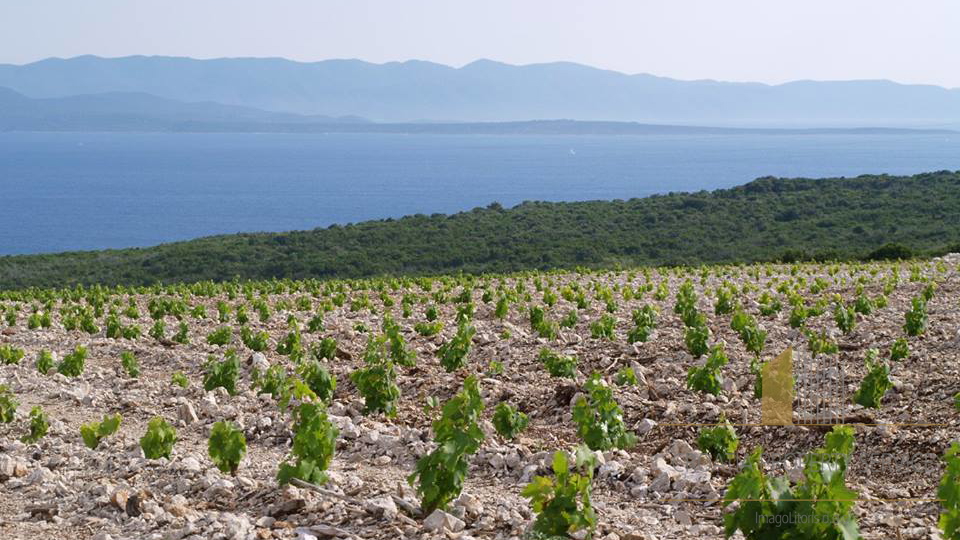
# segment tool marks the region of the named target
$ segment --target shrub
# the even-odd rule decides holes
[[[384,317],[383,327],[388,339],[391,358],[396,364],[404,366],[411,367],[416,364],[416,352],[412,349],[408,347],[397,323],[388,315]]]
[[[269,334],[263,330],[255,333],[246,326],[242,326],[240,332],[242,344],[253,351],[260,352],[267,350],[269,340]]]
[[[311,354],[315,360],[319,360],[323,359],[330,360],[334,360],[336,357],[336,353],[338,346],[337,341],[333,338],[327,337],[329,338],[324,338],[314,344],[311,348]]]
[[[226,354],[224,360],[218,362],[213,356],[209,357],[205,367],[205,373],[203,379],[204,391],[211,391],[218,387],[222,387],[231,395],[236,394],[236,384],[239,376],[240,364],[235,350],[229,349]]]
[[[164,320],[157,320],[153,325],[148,333],[153,338],[158,341],[165,339],[166,327]]]
[[[697,391],[714,395],[719,395],[722,390],[723,378],[720,372],[721,368],[728,363],[728,359],[723,350],[722,346],[716,345],[711,349],[711,353],[702,367],[691,367],[688,372],[687,381],[687,387]]]
[[[906,260],[913,257],[913,253],[911,249],[900,244],[892,243],[888,243],[870,252],[866,257],[867,260],[875,261],[886,260]]]
[[[637,384],[638,380],[635,372],[632,367],[625,367],[618,371],[615,379],[617,384],[623,386],[633,386]]]
[[[853,428],[846,426],[836,426],[826,437],[825,446],[812,452],[806,457],[802,481],[792,486],[788,478],[768,479],[761,469],[760,462],[762,449],[758,447],[747,459],[741,472],[731,481],[723,502],[724,508],[739,500],[738,508],[724,516],[725,536],[729,538],[738,530],[749,540],[797,538],[802,539],[855,539],[860,537],[853,508],[858,494],[845,486],[845,475],[848,461],[854,446]]]
[[[147,430],[145,434],[140,440],[140,445],[146,458],[151,459],[169,458],[173,447],[177,439],[176,431],[163,417],[154,417],[148,424]]]
[[[484,439],[484,435],[479,423],[484,406],[480,393],[478,379],[474,376],[470,376],[465,379],[463,389],[443,406],[441,417],[433,422],[434,440],[438,445],[435,450],[419,459],[414,472],[407,479],[411,485],[419,479],[417,488],[425,515],[438,508],[442,509],[461,493],[464,481],[467,473],[469,456],[475,453]]]
[[[574,328],[579,321],[579,315],[575,309],[571,309],[559,322],[559,326],[563,328]]]
[[[288,378],[286,370],[282,365],[272,365],[262,374],[257,374],[254,383],[258,388],[258,394],[268,394],[275,399],[281,398],[286,391],[288,386]]]
[[[454,337],[449,341],[440,346],[437,352],[440,357],[440,363],[447,372],[452,372],[463,367],[470,349],[472,339],[476,332],[475,328],[464,322],[458,326],[458,330]]]
[[[223,326],[210,333],[206,338],[207,344],[218,346],[224,346],[230,343],[232,336],[232,332],[231,328],[227,326]]]
[[[867,354],[866,365],[868,372],[854,396],[854,401],[862,406],[872,408],[879,408],[884,395],[892,386],[889,376],[889,367],[883,362],[877,360],[880,351],[874,349],[870,349]]]
[[[426,337],[437,335],[443,329],[443,323],[439,321],[436,321],[431,323],[419,322],[414,325],[414,330],[419,334]]]
[[[282,485],[289,483],[291,479],[296,478],[316,484],[324,484],[328,478],[325,472],[333,456],[339,431],[329,420],[326,412],[322,405],[313,403],[303,403],[296,408],[294,414],[295,419],[293,444],[291,452],[296,462],[292,465],[286,462],[281,464],[277,474],[277,480]]]
[[[739,440],[733,425],[727,419],[721,415],[720,422],[717,426],[701,429],[697,441],[698,448],[702,451],[710,454],[714,460],[725,462],[730,462],[734,460],[736,456],[736,451],[739,444]]]
[[[182,388],[187,388],[189,385],[189,381],[185,375],[179,371],[172,374],[171,379],[172,384],[176,385]]]
[[[304,363],[300,368],[300,374],[303,380],[319,399],[325,402],[329,402],[333,397],[336,387],[336,379],[319,361],[313,360]]]
[[[960,442],[953,442],[944,455],[946,466],[944,474],[940,482],[937,493],[943,507],[939,520],[939,525],[944,534],[945,540],[960,540]]]
[[[514,407],[506,403],[499,403],[495,409],[492,421],[495,428],[498,434],[507,439],[513,439],[527,427],[529,421],[527,415],[519,411]]]
[[[580,530],[592,532],[596,525],[597,517],[591,503],[591,486],[596,460],[595,454],[582,446],[577,449],[572,473],[566,453],[558,450],[554,455],[552,466],[554,478],[537,476],[521,491],[521,496],[530,499],[533,510],[538,515],[533,525],[533,531],[549,537],[566,538]]]
[[[891,348],[890,357],[892,361],[898,361],[908,357],[910,353],[907,340],[903,338],[899,338],[892,344]]]
[[[396,383],[396,373],[393,363],[388,357],[385,349],[386,337],[369,338],[364,356],[364,362],[366,367],[355,370],[350,374],[350,378],[364,398],[365,404],[364,414],[369,414],[381,412],[391,417],[396,415],[396,404],[400,396],[400,390]]]
[[[47,350],[41,350],[38,354],[36,365],[38,371],[42,374],[46,375],[50,372],[48,371],[53,368],[53,357],[51,352]]]
[[[178,331],[174,335],[172,339],[174,342],[182,344],[189,344],[189,326],[185,321],[181,321],[178,326]]]
[[[546,348],[542,348],[539,353],[538,359],[544,364],[550,375],[554,377],[573,378],[576,374],[577,358],[573,356],[564,356],[554,352]]]
[[[215,423],[212,428],[208,443],[208,452],[211,459],[221,472],[228,473],[235,476],[239,464],[246,452],[246,441],[244,433],[231,422],[221,421]]]
[[[85,445],[91,449],[96,449],[99,445],[102,439],[115,433],[119,428],[122,418],[119,414],[105,415],[100,422],[94,422],[82,425],[80,429],[81,436]]]
[[[0,385],[0,423],[8,423],[12,422],[15,416],[17,407],[19,406],[19,402],[15,398],[12,392],[4,385]]]
[[[34,443],[46,435],[49,429],[49,423],[46,415],[40,406],[34,406],[29,413],[30,425],[30,432],[21,439],[22,442],[29,444]]]
[[[834,319],[838,327],[843,334],[848,334],[855,328],[856,319],[854,310],[847,307],[842,302],[837,302],[834,309]]]
[[[81,345],[77,345],[72,353],[66,355],[57,367],[57,371],[62,374],[69,377],[75,377],[80,375],[84,372],[85,361],[87,354],[87,349]]]
[[[22,349],[16,348],[10,345],[2,345],[0,348],[0,364],[4,364],[8,365],[19,364],[20,360],[26,355]]]
[[[600,319],[590,324],[591,337],[595,339],[614,339],[615,320],[610,314],[604,314]]]
[[[914,297],[912,300],[912,306],[910,310],[906,312],[905,317],[906,323],[904,327],[905,332],[910,336],[919,336],[925,332],[927,323],[926,302],[920,297]]]
[[[121,353],[121,364],[126,373],[131,377],[134,378],[138,377],[140,373],[139,363],[133,352],[129,351],[125,351]]]
[[[707,353],[708,347],[709,330],[705,325],[689,326],[684,333],[684,341],[688,351],[697,359]]]
[[[624,424],[620,407],[613,398],[612,391],[608,385],[603,381],[598,373],[594,373],[586,382],[585,389],[588,397],[580,397],[573,406],[573,418],[578,427],[578,434],[591,450],[606,450],[614,447],[623,449],[633,446],[637,440],[635,435],[627,430]]]

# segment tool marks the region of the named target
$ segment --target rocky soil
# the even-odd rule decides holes
[[[328,365],[339,381],[329,413],[341,432],[324,492],[276,483],[277,466],[289,455],[292,434],[290,413],[251,387],[250,369],[291,360],[274,352],[291,312],[305,322],[313,313],[277,311],[263,324],[252,314],[250,327],[269,331],[272,345],[264,354],[250,352],[234,338],[245,363],[238,395],[202,390],[203,365],[208,355],[222,355],[224,348],[206,344],[205,336],[221,325],[215,319],[217,298],[191,297],[190,304],[207,304],[208,319],[189,320],[191,344],[180,345],[145,337],[130,341],[63,329],[56,317],[51,329],[27,329],[30,304],[22,304],[17,324],[4,328],[0,342],[27,351],[20,364],[0,365],[0,379],[21,401],[15,421],[0,425],[0,538],[191,539],[466,538],[521,538],[535,517],[520,490],[537,474],[549,474],[552,453],[578,444],[570,406],[588,374],[598,370],[611,381],[620,368],[633,366],[640,380],[637,386],[614,386],[626,423],[640,438],[635,448],[603,452],[592,490],[600,522],[594,537],[612,540],[723,538],[721,499],[738,466],[716,462],[696,448],[697,424],[716,422],[721,413],[736,423],[741,440],[737,461],[762,444],[767,472],[797,475],[801,453],[821,445],[825,429],[817,426],[762,426],[747,352],[730,325],[730,315],[715,315],[707,293],[722,282],[755,283],[759,289],[740,299],[769,333],[764,355],[767,360],[790,346],[798,352],[797,373],[812,367],[806,338],[788,324],[789,306],[771,317],[760,316],[756,299],[769,283],[791,277],[790,266],[769,266],[751,278],[748,267],[718,268],[702,281],[698,270],[691,273],[711,330],[711,343],[724,343],[731,361],[724,369],[724,392],[716,398],[686,389],[686,370],[701,363],[685,351],[682,323],[672,310],[676,290],[687,276],[653,270],[651,283],[668,282],[670,297],[657,301],[650,292],[638,299],[618,300],[616,340],[592,339],[588,324],[604,314],[604,303],[593,298],[576,326],[550,341],[537,337],[518,303],[502,321],[474,290],[476,333],[466,369],[448,374],[440,367],[434,351],[455,332],[456,304],[439,304],[445,327],[441,335],[425,339],[412,330],[429,304],[416,304],[411,318],[399,317],[400,291],[391,310],[419,357],[415,368],[399,368],[400,410],[395,419],[362,415],[363,401],[347,377],[360,363],[367,337],[356,325],[379,330],[384,307],[373,293],[374,310],[350,311],[349,302],[324,316],[324,331],[304,336],[308,343],[327,337],[337,338],[342,357]],[[928,305],[929,327],[924,335],[910,339],[911,356],[893,366],[894,385],[878,410],[864,409],[849,400],[865,373],[865,350],[877,347],[885,357],[894,339],[903,337],[904,312],[926,283],[910,282],[910,264],[902,264],[900,285],[888,296],[888,306],[858,318],[854,332],[840,336],[830,312],[807,321],[809,328],[827,331],[841,346],[832,368],[842,372],[847,397],[843,414],[864,425],[856,426],[856,448],[847,481],[861,495],[855,509],[864,538],[938,538],[936,486],[943,471],[942,453],[960,434],[953,396],[960,391],[960,261],[955,256],[921,263],[923,275],[937,281],[937,292]],[[430,423],[438,413],[423,407],[431,395],[443,402],[456,393],[469,373],[481,374],[487,439],[472,461],[464,493],[447,511],[421,516],[415,490],[405,482],[418,458],[433,449]],[[206,453],[212,423],[229,418],[244,430],[249,450],[235,477],[219,472]],[[865,293],[880,296],[890,264],[861,267],[843,266],[831,277],[828,266],[800,266],[800,273],[827,278],[832,284],[821,296],[837,293],[852,302],[856,277],[866,276]],[[138,442],[153,416],[162,416],[177,428],[178,439],[170,459],[146,460]],[[79,343],[89,348],[86,370],[77,378],[37,372],[36,353],[47,348],[61,358]],[[530,415],[530,427],[515,441],[502,440],[489,422],[495,404],[505,400]],[[556,289],[570,282],[638,287],[645,279],[640,271],[597,274],[549,274],[541,277]],[[646,343],[626,344],[632,310],[646,303],[659,308],[658,328]],[[79,425],[119,412],[124,417],[119,431],[91,451],[80,440]],[[576,379],[551,378],[536,357],[542,346],[579,357]],[[40,404],[51,420],[50,432],[35,445],[19,442],[28,429],[27,412]],[[135,351],[143,372],[133,379],[120,368],[120,352]],[[148,294],[139,294],[140,325],[149,330]],[[548,313],[557,320],[576,306],[561,298]],[[182,370],[191,381],[187,389],[171,385],[171,374]],[[502,278],[509,287],[522,278],[540,305],[530,276]],[[503,362],[503,374],[486,373],[490,361]],[[270,295],[272,303],[303,295]],[[425,294],[412,284],[407,292]],[[493,290],[500,278],[489,278]]]

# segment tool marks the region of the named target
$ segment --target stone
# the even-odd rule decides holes
[[[476,517],[482,514],[484,510],[483,504],[475,497],[467,493],[462,493],[454,502],[455,506],[464,508],[466,514],[472,517]]]
[[[383,496],[368,500],[364,508],[367,512],[375,516],[381,517],[389,521],[395,519],[398,513],[398,509],[392,497],[388,496]]]
[[[127,502],[130,496],[129,490],[121,488],[116,490],[115,490],[111,496],[111,504],[118,509],[125,510]]]
[[[268,361],[265,355],[261,352],[255,352],[251,355],[250,360],[251,368],[257,370],[262,373],[268,370],[270,366]]]
[[[125,511],[128,516],[133,517],[137,517],[142,514],[141,507],[141,499],[139,495],[135,493],[129,496],[126,501],[125,506]]]
[[[439,509],[435,509],[423,522],[423,527],[427,530],[433,532],[451,532],[456,533],[462,531],[465,527],[464,521],[450,514]]]
[[[198,460],[192,456],[188,456],[181,460],[180,465],[183,470],[190,472],[201,472],[201,466]]]
[[[645,418],[639,422],[636,428],[636,434],[643,435],[651,431],[657,424],[657,422],[649,418]]]
[[[188,400],[180,404],[178,411],[178,418],[186,425],[190,425],[199,421],[199,419],[193,406]]]
[[[295,498],[276,503],[270,506],[267,512],[271,517],[281,517],[298,512],[306,506],[306,501],[301,498]]]

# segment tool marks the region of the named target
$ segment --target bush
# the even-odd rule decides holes
[[[921,296],[912,298],[912,306],[910,310],[906,312],[905,317],[906,323],[904,327],[905,332],[910,336],[918,336],[924,333],[926,329],[927,323],[926,303]]]
[[[119,414],[105,416],[99,423],[95,422],[82,425],[80,429],[81,436],[85,445],[91,449],[96,449],[99,445],[102,439],[115,433],[119,428],[122,418]]]
[[[37,369],[41,374],[46,375],[50,372],[48,371],[53,368],[53,357],[51,352],[47,350],[41,350],[38,354],[36,365]]]
[[[627,430],[624,424],[620,407],[613,398],[612,391],[608,385],[603,381],[598,373],[594,373],[587,381],[585,385],[585,391],[588,397],[580,397],[573,406],[573,418],[578,427],[578,434],[591,450],[607,450],[614,447],[622,449],[633,446],[637,439],[635,435]]]
[[[849,426],[836,426],[826,437],[826,445],[806,455],[802,481],[792,486],[788,478],[768,479],[761,469],[760,462],[762,449],[758,447],[747,459],[741,472],[731,481],[723,502],[724,508],[738,501],[740,507],[724,516],[725,536],[729,538],[739,529],[747,540],[776,539],[851,539],[860,538],[855,515],[852,511],[858,494],[845,486],[845,475],[848,461],[854,446],[854,431]]]
[[[223,361],[216,361],[214,357],[209,357],[205,369],[205,373],[203,379],[204,391],[211,391],[218,387],[222,387],[231,395],[236,395],[236,384],[239,376],[240,364],[235,350],[229,348]]]
[[[230,422],[221,421],[215,423],[212,428],[208,443],[208,452],[211,459],[221,472],[228,473],[235,476],[239,464],[246,452],[246,440],[243,432]]]
[[[0,423],[8,423],[12,422],[16,414],[16,410],[19,405],[19,403],[14,396],[5,385],[0,385]]]
[[[564,356],[554,352],[546,348],[541,348],[538,358],[545,366],[550,375],[554,377],[573,378],[576,374],[577,358],[573,356]]]
[[[175,429],[167,423],[165,419],[161,417],[154,417],[148,424],[147,430],[145,434],[140,440],[140,445],[146,458],[151,459],[169,458],[177,438]]]
[[[386,338],[382,336],[377,338],[371,337],[368,341],[364,357],[365,368],[357,369],[350,374],[350,378],[364,398],[365,404],[364,413],[369,414],[381,412],[390,417],[395,416],[397,411],[396,404],[400,397],[400,390],[396,383],[396,373],[393,362],[388,358],[385,348]]]
[[[30,425],[30,432],[21,439],[22,442],[29,444],[36,442],[48,433],[49,425],[48,419],[40,406],[34,406],[29,413]]]
[[[507,439],[513,439],[527,427],[529,421],[527,415],[519,411],[514,407],[506,403],[499,403],[495,409],[492,421],[495,428],[498,434]]]
[[[892,386],[889,376],[889,367],[883,362],[876,360],[880,352],[876,349],[871,349],[867,351],[866,365],[868,372],[854,396],[854,401],[862,406],[870,408],[880,408],[882,398],[885,394]]]
[[[570,465],[566,453],[559,451],[554,454],[552,466],[554,478],[537,476],[521,491],[521,496],[530,499],[533,510],[538,515],[533,525],[533,531],[549,537],[566,538],[580,530],[591,532],[596,527],[597,517],[591,503],[591,486],[596,460],[595,453],[583,447],[579,447],[576,452],[574,471],[570,471]]]
[[[80,375],[84,372],[85,361],[87,354],[87,349],[81,345],[77,345],[72,353],[66,355],[62,361],[57,365],[57,372],[69,377],[75,377]]]
[[[139,376],[140,372],[139,363],[133,352],[129,351],[125,351],[121,353],[121,364],[124,370],[130,377],[135,378]]]
[[[232,336],[232,332],[231,328],[227,326],[223,326],[210,333],[206,338],[207,344],[218,346],[224,346],[230,343]]]
[[[717,426],[701,429],[697,441],[698,448],[702,451],[710,454],[714,460],[725,462],[730,462],[735,459],[739,441],[737,434],[733,426],[726,418],[721,415],[720,422]]]
[[[291,452],[295,460],[295,464],[282,463],[277,474],[277,480],[282,485],[289,483],[291,479],[296,478],[315,484],[324,484],[327,480],[326,471],[333,457],[339,430],[330,422],[323,406],[315,403],[303,403],[297,407],[294,413],[294,438]]]
[[[721,368],[728,363],[728,359],[723,350],[722,346],[718,345],[711,348],[711,353],[702,367],[691,367],[688,372],[687,381],[687,387],[697,391],[714,395],[719,395],[722,390],[723,378],[720,372]]]
[[[939,520],[939,524],[946,540],[960,540],[960,442],[953,442],[945,453],[944,458],[946,465],[945,471],[939,485],[937,494],[943,507]]]
[[[438,446],[434,451],[418,460],[415,471],[407,479],[411,485],[419,479],[417,488],[425,516],[438,508],[442,509],[461,493],[464,481],[467,473],[469,456],[475,453],[484,439],[484,435],[479,423],[484,406],[480,393],[478,380],[474,375],[465,378],[463,390],[444,404],[441,417],[433,423],[434,439]]]
[[[452,372],[463,367],[470,349],[472,339],[476,332],[474,327],[463,321],[458,327],[458,331],[452,339],[440,346],[437,352],[440,357],[440,363],[447,372]]]
[[[18,364],[25,354],[23,350],[9,345],[2,345],[0,348],[0,364],[4,364],[9,365]]]
[[[328,403],[333,397],[336,387],[336,379],[319,361],[313,360],[304,363],[300,368],[300,374],[303,380],[316,395],[321,400]]]

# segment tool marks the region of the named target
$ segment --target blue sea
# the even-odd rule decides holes
[[[643,197],[657,193],[706,190],[736,186],[766,175],[793,177],[855,176],[867,173],[909,174],[943,169],[960,170],[960,135],[890,134],[548,136],[344,134],[1,133],[0,138],[0,255],[143,246],[222,233],[307,229],[419,213],[450,213],[498,202],[508,207],[526,200],[571,201]]]

